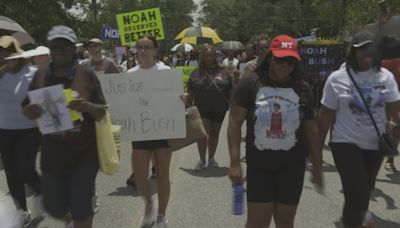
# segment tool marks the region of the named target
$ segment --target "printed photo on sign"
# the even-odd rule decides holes
[[[295,134],[300,125],[299,104],[299,98],[292,88],[277,88],[263,87],[259,89],[256,99],[256,105],[255,116],[256,118],[254,130],[255,136],[255,146],[260,150],[289,150],[296,145],[296,136]]]
[[[64,90],[62,85],[57,85],[34,90],[29,92],[29,96],[31,103],[40,105],[43,110],[42,114],[38,121],[39,128],[42,134],[48,134],[66,131],[71,129],[74,127],[69,110],[67,106],[66,100],[64,94]]]

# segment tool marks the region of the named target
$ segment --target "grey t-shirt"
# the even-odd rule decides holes
[[[81,62],[81,65],[83,65],[90,68],[96,72],[104,72],[105,74],[110,73],[119,73],[118,67],[116,65],[113,60],[107,57],[103,57],[102,60],[98,61],[96,61],[90,58],[91,59],[87,59]]]

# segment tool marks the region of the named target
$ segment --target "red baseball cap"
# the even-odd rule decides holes
[[[271,41],[271,42],[268,50],[271,51],[274,56],[278,58],[287,57],[293,57],[300,61],[301,61],[298,50],[297,45],[297,41],[293,38],[287,35],[280,35],[276,37]]]

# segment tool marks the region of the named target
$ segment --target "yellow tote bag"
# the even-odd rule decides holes
[[[100,169],[104,174],[112,175],[118,172],[120,164],[119,159],[118,151],[114,139],[110,117],[108,110],[106,110],[106,113],[102,120],[95,122],[96,128],[96,134],[97,146],[99,157]]]

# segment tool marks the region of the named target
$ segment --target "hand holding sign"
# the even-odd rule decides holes
[[[183,93],[182,70],[178,69],[172,69],[170,70],[148,71],[140,71],[131,73],[114,75],[110,74],[101,75],[99,78],[106,100],[109,105],[112,123],[122,126],[121,136],[121,140],[126,141],[140,141],[164,139],[182,138],[186,136],[185,115],[185,108],[181,96]]]

